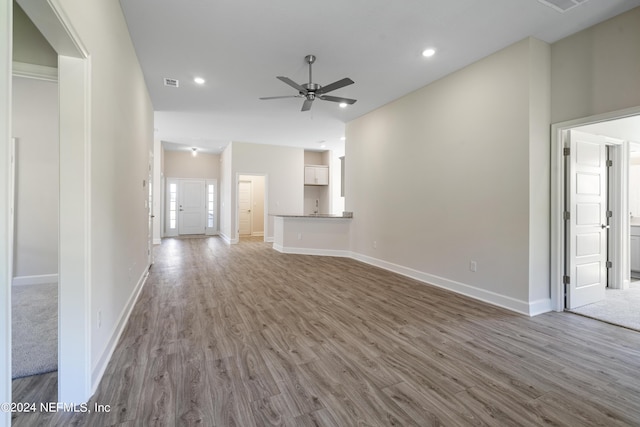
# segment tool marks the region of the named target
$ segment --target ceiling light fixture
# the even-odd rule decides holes
[[[343,102],[339,104],[340,108],[346,108],[348,104]]]
[[[427,48],[429,49],[425,49],[422,53],[423,56],[428,58],[434,56],[436,52],[435,49],[431,48]]]
[[[194,80],[195,83],[201,85],[205,83],[205,79],[204,79],[200,77],[195,77]]]
[[[346,139],[345,135],[344,137],[343,135],[340,139],[341,141],[345,141]]]
[[[192,155],[193,157],[197,156],[197,149],[196,147],[192,147]]]

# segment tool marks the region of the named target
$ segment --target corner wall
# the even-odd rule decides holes
[[[303,210],[304,196],[304,150],[300,148],[238,142],[232,142],[230,145],[233,151],[229,153],[232,166],[230,176],[223,178],[230,181],[228,186],[225,182],[225,190],[230,192],[229,204],[225,207],[226,213],[221,212],[221,216],[229,217],[229,239],[233,242],[238,240],[236,211],[237,199],[237,176],[241,174],[262,174],[267,175],[265,197],[267,201],[265,208],[268,214],[301,214]],[[272,240],[274,229],[274,216],[268,216],[265,234],[265,240]],[[227,147],[223,155],[227,152],[231,148]]]
[[[555,123],[640,106],[640,7],[638,7],[559,41],[551,45],[551,122]]]
[[[346,137],[346,210],[354,212],[351,249],[357,259],[397,271],[437,285],[524,313],[530,314],[530,267],[532,251],[536,251],[536,260],[549,252],[543,241],[532,244],[529,234],[540,232],[536,223],[530,231],[532,215],[539,216],[538,208],[530,212],[530,184],[537,175],[536,166],[549,167],[542,150],[536,148],[535,162],[531,153],[531,132],[540,133],[545,124],[544,98],[531,103],[531,91],[543,84],[549,61],[537,62],[546,53],[543,42],[526,39],[349,123]],[[476,272],[471,271],[472,260],[476,266]],[[539,274],[548,276],[548,269]],[[544,290],[548,294],[548,279]]]

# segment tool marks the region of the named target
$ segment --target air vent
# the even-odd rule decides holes
[[[164,84],[165,86],[174,87],[179,87],[179,81],[176,79],[168,78],[164,78]]]
[[[537,0],[541,3],[552,8],[558,12],[563,13],[571,9],[584,3],[589,0]]]

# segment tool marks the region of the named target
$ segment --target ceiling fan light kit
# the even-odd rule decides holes
[[[301,85],[295,82],[289,78],[284,76],[277,76],[277,79],[292,87],[298,91],[298,95],[263,97],[259,98],[262,100],[267,100],[289,98],[305,98],[301,110],[302,111],[309,111],[314,100],[316,99],[350,105],[354,104],[358,100],[326,95],[327,93],[355,83],[349,78],[344,78],[325,86],[313,83],[312,74],[312,65],[316,59],[316,55],[306,55],[305,60],[309,67],[309,82]]]

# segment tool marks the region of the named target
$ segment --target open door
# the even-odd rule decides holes
[[[609,227],[607,211],[607,147],[603,137],[571,130],[568,134],[568,144],[566,154],[567,188],[566,215],[567,222],[566,251],[567,256],[565,281],[566,285],[566,308],[571,309],[596,302],[605,298],[605,289],[607,285],[607,231]]]

